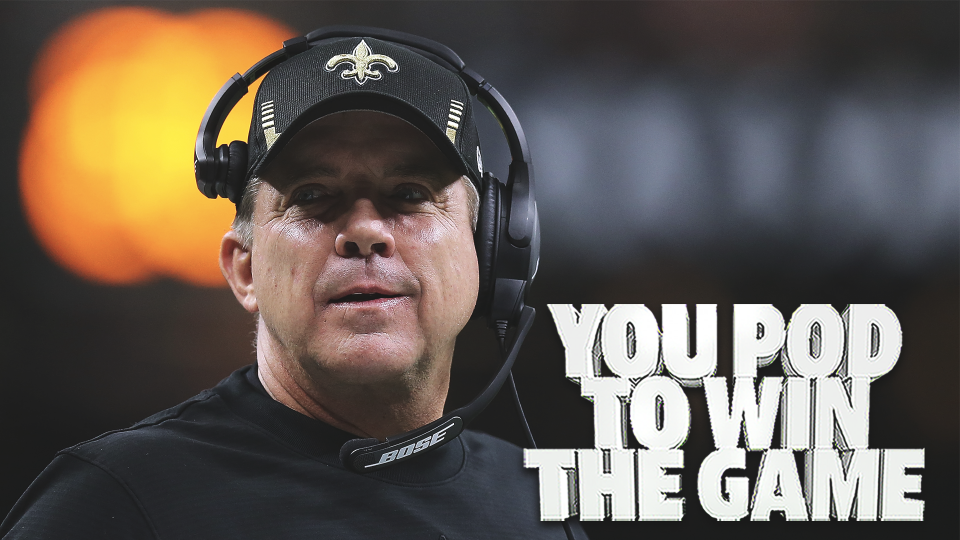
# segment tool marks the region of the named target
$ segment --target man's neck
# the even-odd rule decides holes
[[[360,436],[381,439],[415,429],[441,417],[449,381],[448,377],[432,385],[421,385],[413,389],[405,388],[401,390],[371,386],[351,385],[328,380],[317,381],[298,365],[294,359],[284,357],[283,352],[270,337],[267,328],[260,328],[257,341],[258,376],[266,392],[275,400],[293,410],[342,430]]]

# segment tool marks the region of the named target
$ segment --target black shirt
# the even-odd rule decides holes
[[[404,538],[431,540],[453,540],[486,538],[566,539],[561,524],[539,522],[537,470],[523,469],[521,449],[489,435],[466,431],[450,443],[407,462],[363,475],[345,470],[337,457],[343,442],[356,437],[292,410],[268,397],[250,365],[184,403],[150,417],[128,429],[114,431],[60,452],[20,499],[0,527],[3,538],[243,539]]]

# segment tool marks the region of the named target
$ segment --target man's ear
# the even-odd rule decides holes
[[[236,232],[230,229],[222,238],[219,257],[219,262],[221,271],[241,305],[250,313],[256,313],[258,309],[252,273],[252,263],[250,251],[244,248]]]

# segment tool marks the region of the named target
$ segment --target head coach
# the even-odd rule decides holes
[[[539,522],[537,472],[523,469],[522,451],[514,445],[463,427],[485,407],[505,382],[534,314],[522,301],[537,266],[539,237],[529,155],[514,114],[498,92],[444,46],[408,34],[358,27],[327,27],[292,41],[222,87],[203,118],[195,152],[198,188],[208,197],[225,196],[238,205],[236,220],[221,242],[220,267],[242,308],[256,315],[256,364],[237,371],[215,387],[132,426],[61,451],[16,504],[0,528],[3,538],[243,539],[370,538],[463,539],[488,538],[559,539],[585,536],[578,525]],[[466,406],[443,415],[456,337],[472,316],[486,317],[500,339],[504,365],[480,396]],[[513,159],[506,184],[485,173],[474,116],[474,94],[495,114],[508,139]],[[248,140],[214,148],[222,122],[252,82],[260,78]]]

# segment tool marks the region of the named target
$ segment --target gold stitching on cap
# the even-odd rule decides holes
[[[274,104],[273,100],[265,101],[261,106],[261,122],[268,151],[272,146],[280,134],[276,132],[276,128],[274,126]]]
[[[363,85],[367,79],[380,80],[383,74],[378,70],[369,69],[372,64],[379,63],[385,66],[389,72],[397,72],[399,68],[398,64],[390,57],[380,54],[371,54],[371,50],[363,39],[350,54],[339,54],[330,58],[325,67],[327,71],[332,71],[341,63],[346,62],[353,65],[353,69],[344,70],[339,75],[346,80],[354,78],[358,84]]]
[[[455,144],[456,135],[463,112],[463,103],[456,100],[450,100],[451,105],[449,110],[446,134],[450,141]]]

